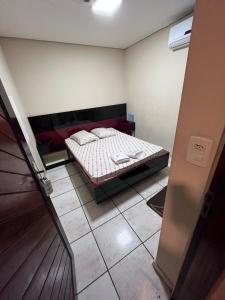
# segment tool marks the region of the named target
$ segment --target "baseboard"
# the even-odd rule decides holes
[[[154,260],[152,264],[156,272],[162,280],[168,289],[170,293],[171,296],[174,287],[172,283],[167,277],[157,264],[155,260]]]

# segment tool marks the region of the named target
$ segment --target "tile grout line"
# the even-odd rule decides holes
[[[126,258],[138,248],[143,244],[141,243],[137,245],[137,246],[124,256],[118,261],[112,265],[109,269],[110,271],[112,269],[118,264]]]
[[[143,242],[143,245],[146,250],[150,255],[154,262],[155,259],[151,253],[147,248]]]
[[[76,175],[80,174],[81,172],[79,170],[73,171],[76,173],[69,174],[65,166],[65,169],[64,168],[64,166],[59,167],[62,169],[63,169],[67,171],[68,175],[64,177],[64,176],[61,178],[59,178],[51,182],[55,182],[60,180],[63,179]],[[46,170],[47,175],[55,171],[58,171],[56,170],[53,168],[54,169]],[[51,180],[50,177],[49,179]]]
[[[82,289],[77,293],[76,292],[76,296],[78,296],[80,294],[94,283],[100,278],[106,274],[108,273],[107,269],[106,271],[95,279],[85,287]]]
[[[161,226],[160,229],[159,229],[146,239],[142,242],[145,243],[150,239],[158,232],[161,230]]]
[[[70,210],[69,211],[64,213],[65,214],[59,215],[57,216],[60,218],[68,214],[69,213],[74,211],[80,208],[81,208],[81,204],[80,206]]]
[[[63,193],[53,197],[50,197],[51,200],[63,195],[70,192],[75,191],[78,198],[78,200],[80,204],[80,206],[67,212],[62,215],[64,215],[71,211],[76,209],[89,203],[95,200],[92,198],[93,199],[87,202],[83,203],[82,204],[80,196],[77,194],[77,190],[82,187],[87,185],[88,184],[84,184],[78,187],[72,187],[74,188],[68,191],[64,192]],[[54,202],[54,201],[55,200],[51,201]]]
[[[134,206],[138,204],[144,200],[145,200],[142,196],[142,199],[136,203],[134,204],[122,211],[118,208],[120,207],[115,203],[113,202],[115,201],[111,200],[113,203],[117,208],[120,212],[121,214],[125,212],[131,208],[135,207]]]
[[[78,170],[75,170],[77,171],[73,174],[68,174],[68,176],[63,177],[53,181],[51,182],[53,183],[66,178],[71,177],[75,175],[79,175],[82,173]],[[125,182],[128,186],[133,187],[134,190],[136,191],[136,190],[133,186],[133,185],[129,183],[130,182],[125,180]],[[153,178],[155,177],[151,178],[154,182],[159,184],[160,185],[164,187],[165,186],[161,184],[156,181],[157,180]],[[47,171],[47,175],[49,171],[49,173],[54,172],[54,169],[49,169],[51,170]],[[152,176],[158,173],[159,171],[160,173],[160,169],[158,172],[154,173],[151,175],[149,176]],[[64,165],[62,166],[59,167],[63,169]],[[166,174],[167,177],[170,175]],[[161,180],[160,178],[159,180]]]
[[[116,207],[119,213],[116,215],[112,217],[106,221],[96,227],[92,229],[90,225],[90,227],[92,231],[93,231],[104,225],[117,217],[121,214],[122,214],[127,211],[131,208],[137,205],[137,204],[141,204],[139,203],[143,201],[146,199],[142,199],[142,200],[132,206],[128,208],[122,212],[119,210],[117,206],[116,206],[112,200],[109,201],[112,201],[115,207],[115,209]],[[93,201],[96,201],[94,200],[91,201],[85,204],[78,208],[81,208],[85,206],[87,204]],[[85,211],[84,213],[86,218],[87,218],[86,215]]]
[[[69,190],[65,191],[64,192],[50,198],[53,199],[66,193],[70,192],[79,188],[83,186],[86,186],[86,183],[83,183],[83,184],[76,187],[73,185],[73,184],[72,182],[73,188]]]
[[[131,187],[135,190],[136,193],[140,195],[140,196],[144,199],[134,205],[130,207],[126,210],[122,212],[121,213],[123,217],[127,223],[136,235],[141,242],[141,244],[138,246],[143,245],[149,253],[150,255],[153,259],[153,260],[155,259],[151,253],[147,248],[145,245],[146,241],[152,238],[157,232],[161,230],[161,228],[154,233],[150,236],[144,241],[142,242],[142,241],[136,232],[130,224],[123,214],[125,212],[129,209],[140,203],[140,202],[144,200],[145,202],[146,203],[150,198],[147,200],[136,190],[135,189],[134,187],[130,186]],[[157,192],[152,194],[149,196],[154,196]],[[124,256],[121,260],[125,258]],[[137,248],[133,249],[134,250]],[[128,254],[129,255],[131,252]]]
[[[142,242],[141,240],[135,231],[133,230],[138,237],[141,243],[139,244],[133,249],[124,256],[118,261],[115,263],[109,268],[106,269],[110,270],[123,260],[125,258],[128,256],[140,246],[143,245],[144,247],[144,243],[151,238],[159,231],[161,230],[159,228],[157,231],[152,234],[152,235]],[[153,259],[154,259],[153,255],[148,251]],[[117,217],[119,216],[118,214]],[[131,228],[130,224],[129,225]],[[96,242],[97,244],[97,241]]]
[[[52,196],[49,198],[53,199],[66,193],[70,192],[74,190],[74,186],[73,189],[71,189],[60,194],[56,195],[52,197]]]
[[[146,201],[146,199],[145,199],[137,192],[143,199],[141,200],[137,203],[128,208],[122,212],[121,212],[116,204],[111,200],[110,199],[118,210],[119,212],[120,213],[106,221],[93,229],[91,227],[89,223],[88,221],[88,223],[90,227],[90,231],[87,232],[87,233],[72,241],[69,243],[71,244],[77,241],[88,234],[89,233],[93,230],[97,229],[102,226],[109,222],[121,214],[124,215],[122,214],[135,206],[139,204],[143,201],[147,202]],[[87,204],[95,200],[94,199],[76,208],[71,210],[59,217],[60,218],[65,215],[69,213],[78,209],[79,208],[81,208]],[[155,233],[154,234],[148,237],[143,243],[144,243],[154,235]],[[84,214],[87,220],[86,214],[83,209]],[[136,235],[138,234],[135,231]],[[154,195],[156,194],[152,194],[152,196]],[[156,231],[158,232],[160,229]],[[126,221],[128,222],[127,219]],[[79,196],[78,197],[79,199]],[[79,200],[80,202],[80,199]]]
[[[90,231],[89,231],[78,238],[70,242],[69,243],[71,247],[71,243],[72,244],[78,241],[82,238],[89,234],[91,232],[91,228]]]
[[[110,271],[110,270],[118,264],[124,259],[137,249],[139,246],[143,245],[148,253],[149,253],[152,259],[154,260],[154,258],[152,254],[149,251],[144,244],[144,243],[160,230],[160,229],[155,232],[149,237],[144,241],[142,243],[142,241],[134,230],[124,216],[123,216],[121,212],[116,216],[109,220],[103,224],[102,224],[94,229],[92,229],[90,225],[86,215],[84,211],[84,213],[86,218],[89,225],[91,229],[91,230],[89,233],[91,232],[92,233],[97,246],[100,253],[105,264],[107,271],[108,272],[111,279],[114,287],[118,295],[119,299],[121,299],[120,298],[115,285],[111,276]],[[128,253],[124,256],[118,261],[109,268],[108,267],[105,261],[105,259],[98,244],[97,240],[94,234],[94,230],[98,228],[106,223],[119,216],[120,215],[122,215],[123,217],[134,232],[136,236],[137,236],[140,241],[140,244],[138,245]],[[88,285],[90,285],[94,282],[93,280],[93,282]],[[83,289],[83,290],[87,288],[87,287]]]
[[[150,198],[147,200],[145,199],[154,195],[160,191],[161,191],[161,189],[158,191],[150,195],[145,198],[140,194],[138,190],[135,189],[134,185],[138,184],[140,181],[134,184],[133,185],[128,182],[126,182],[129,187],[131,188],[138,194],[147,202]],[[151,178],[154,182],[155,183],[159,184],[160,186],[165,187],[163,186],[152,178]],[[154,175],[153,173],[152,177]]]
[[[135,187],[127,182],[126,183],[130,189],[131,188],[132,189],[143,199],[123,211],[120,210],[117,204],[115,204],[112,198],[114,197],[109,197],[109,200],[112,201],[115,206],[121,214],[122,214],[131,208],[138,204],[142,201],[145,200],[146,203],[147,201],[152,198],[146,199],[149,197],[151,197],[158,193],[159,191],[156,192],[149,195],[145,198],[134,188]],[[55,196],[50,199],[53,199],[66,193],[70,192],[74,190],[76,193],[81,206],[78,207],[69,211],[66,213],[60,216],[61,217],[66,214],[87,204],[95,200],[93,199],[83,204],[81,202],[80,196],[78,195],[76,190],[83,186],[87,186],[87,183],[84,182],[83,184],[77,187],[76,188],[73,184],[73,189],[65,192],[56,196]],[[107,221],[95,228],[96,229],[101,226],[103,225],[112,219],[116,217],[116,216]],[[157,183],[164,188],[166,186],[162,186],[164,185],[158,183],[156,180],[152,179],[155,183]],[[81,173],[77,173],[67,176],[70,177],[76,174],[78,175]],[[66,176],[65,178],[67,178]],[[63,177],[62,179],[64,179]],[[61,180],[60,178],[59,180]]]
[[[120,215],[122,215],[121,211],[119,214],[110,219],[104,223],[93,229],[91,227],[89,224],[88,222],[88,224],[90,228],[90,231],[89,231],[78,238],[68,243],[70,244],[70,245],[78,241],[82,238],[84,237],[93,231],[94,231],[107,223],[114,219]],[[141,242],[138,246],[140,246],[140,245],[145,243],[150,239],[157,233],[162,229],[160,228],[146,239],[143,242],[139,237],[137,233],[136,233],[134,229],[133,230],[138,237]],[[87,220],[86,214],[85,217]],[[129,251],[128,255],[130,253]],[[112,267],[108,268],[111,269],[111,268]],[[124,215],[123,217],[125,218]],[[125,220],[128,222],[126,219]],[[131,252],[133,251],[132,249]],[[79,208],[81,208],[80,206]]]
[[[70,192],[74,190],[74,187],[73,189],[63,192],[63,193],[53,197],[50,199],[53,199],[60,196]]]
[[[146,240],[145,241],[143,244],[143,245],[149,253],[153,259],[154,260],[157,258],[153,257],[152,253],[150,251],[146,246],[145,244],[149,239],[153,238],[153,236],[157,234],[161,229],[161,227],[159,230],[154,233],[151,237]],[[157,247],[157,251],[158,253],[158,249]]]
[[[129,223],[123,214],[125,212],[131,208],[135,206],[144,200],[147,201],[133,186],[128,183],[127,182],[128,187],[131,187],[137,194],[141,196],[142,200],[141,200],[133,205],[126,209],[122,212],[114,202],[114,201],[110,199],[119,212],[119,214],[111,218],[102,224],[97,227],[93,229],[91,227],[86,214],[83,207],[87,204],[93,201],[94,201],[94,199],[84,204],[81,204],[81,200],[79,196],[76,191],[79,187],[84,186],[87,184],[85,183],[80,186],[76,187],[74,187],[71,191],[74,190],[76,193],[81,206],[76,208],[76,209],[73,209],[66,213],[64,215],[79,208],[82,208],[82,210],[84,214],[88,224],[90,228],[90,231],[79,238],[75,240],[70,243],[71,244],[77,241],[91,232],[96,244],[105,265],[107,271],[102,274],[83,289],[78,293],[77,292],[77,296],[79,294],[86,289],[97,280],[105,274],[108,273],[110,277],[112,283],[119,298],[120,300],[120,297],[109,271],[134,251],[140,246],[143,245],[147,252],[149,253],[153,260],[155,260],[153,256],[144,244],[144,243],[155,235],[160,229],[155,232],[144,241],[142,243],[142,241],[136,232],[133,228]],[[94,234],[94,230],[102,226],[113,219],[119,216],[121,214],[123,218],[131,229],[135,234],[139,240],[140,244],[129,252],[112,266],[108,268],[104,257],[99,246],[95,236]],[[53,198],[53,199],[58,196],[62,195],[70,191],[66,191],[66,192],[63,193],[54,197]],[[67,177],[71,177],[77,173],[74,174]],[[152,196],[156,193],[154,193],[149,196]],[[160,184],[159,185],[163,187],[165,187]],[[153,180],[156,184],[157,182]]]
[[[54,198],[62,195],[73,190],[73,189],[75,190],[85,185],[86,187],[87,183],[85,181],[83,184],[77,187],[74,186],[72,182],[73,188],[72,190],[69,190],[53,197],[52,196],[52,200]],[[147,199],[145,198],[135,189],[134,185],[130,184],[130,183],[125,181],[128,187],[132,188],[135,192],[139,194],[143,199]],[[75,175],[79,175],[80,173],[81,172],[73,174],[72,174],[68,176],[64,177],[54,181],[51,182],[54,183],[60,180],[62,180],[66,178],[71,177]],[[160,186],[165,187],[165,186],[159,183],[154,179],[152,177],[153,182],[159,184]],[[149,195],[148,197],[152,195],[154,194]],[[85,202],[84,206],[86,204]]]
[[[109,198],[108,201],[111,201],[118,210],[119,212],[119,214],[111,218],[98,226],[93,229],[94,230],[104,225],[108,222],[115,218],[120,214],[122,214],[132,208],[138,204],[140,204],[140,202],[145,201],[145,203],[147,202],[146,198],[142,198],[144,197],[140,194],[135,190],[135,191],[142,199],[138,202],[128,208],[123,211],[120,211],[119,206],[115,204],[113,200]],[[82,207],[89,203],[96,200],[94,200],[94,199],[80,206]],[[150,195],[151,196],[152,196],[156,194],[157,192]],[[148,201],[150,199],[149,197]],[[97,201],[96,204],[98,204]],[[101,204],[100,202],[99,204]]]
[[[143,242],[141,240],[141,243],[137,245],[137,246],[124,256],[118,261],[115,263],[109,268],[108,269],[109,271],[122,261],[124,259],[137,249],[139,247],[142,245],[145,246],[144,243],[149,239],[153,237],[153,235],[155,235],[160,229],[158,231],[151,235],[148,239]],[[149,253],[153,259],[154,259],[153,255],[146,249]]]
[[[52,180],[51,178],[47,178],[51,180],[52,183],[55,183],[59,181],[67,178],[75,175],[79,175],[81,173],[76,173],[72,174],[68,174],[67,176],[61,178],[55,179],[57,180]],[[48,176],[48,172],[47,170],[47,174]]]
[[[146,241],[152,237],[155,233],[148,238],[148,239],[144,241],[141,240],[141,239],[133,228],[123,214],[122,215],[123,217],[129,226],[133,231],[136,235],[140,241],[142,243],[138,246],[143,245],[146,249],[147,250],[148,250],[144,244]],[[149,252],[151,251],[148,251],[153,259],[154,261],[154,259],[153,255]]]
[[[142,199],[142,200],[128,208],[122,212],[119,210],[117,206],[113,203],[118,210],[120,212],[115,216],[114,216],[108,220],[98,226],[93,229],[92,229],[90,225],[88,226],[90,226],[90,230],[89,232],[74,240],[69,243],[71,244],[77,241],[81,238],[88,234],[92,230],[98,229],[100,227],[104,225],[112,220],[117,217],[124,212],[125,212],[136,205],[145,200],[146,199]],[[76,208],[71,210],[64,214],[60,216],[59,217],[58,215],[59,219],[64,216],[70,213],[71,212],[83,207],[84,206],[89,203],[95,200],[92,200]],[[87,219],[86,215],[84,211],[83,209],[83,211],[86,219]],[[111,201],[113,202],[112,199]],[[89,222],[88,223],[89,225]]]
[[[122,214],[132,208],[138,204],[139,204],[143,201],[147,202],[146,201],[146,199],[144,198],[137,192],[142,198],[142,200],[141,200],[135,204],[128,208],[123,211],[123,212],[119,210],[118,206],[115,204],[113,200],[109,200],[113,202],[114,206],[118,209],[119,212],[120,213],[106,221],[93,229],[91,227],[89,223],[88,221],[88,223],[90,227],[90,231],[87,232],[87,233],[72,241],[69,243],[71,244],[77,241],[81,238],[88,234],[91,231],[97,229],[102,226],[109,222],[115,218],[120,214]],[[59,217],[58,215],[59,219],[69,213],[78,209],[79,208],[81,208],[87,204],[95,200],[94,199],[76,208],[71,210],[64,214],[60,216]],[[150,236],[144,241],[144,243],[154,235],[154,234]],[[87,220],[86,214],[82,208],[84,214]],[[80,198],[78,199],[80,203],[81,204]],[[151,196],[155,195],[156,194],[152,194]],[[136,231],[135,234],[137,235]],[[150,199],[149,197],[148,201]],[[159,228],[158,232],[160,230]],[[123,217],[126,219],[124,216]],[[126,221],[128,222],[127,219]],[[79,196],[77,197],[79,198]],[[76,189],[75,190],[76,192]]]
[[[107,199],[112,202],[119,212],[116,216],[114,216],[108,220],[99,225],[92,230],[94,230],[104,225],[110,221],[115,218],[120,214],[122,214],[127,211],[131,208],[132,208],[138,204],[143,201],[145,201],[145,200],[142,196],[142,199],[138,202],[128,208],[123,211],[120,211],[117,205],[113,202],[113,200]],[[78,207],[69,211],[61,216],[59,218],[71,212],[83,207],[87,204],[96,200],[93,199],[86,203],[81,205],[81,206]],[[101,204],[100,202],[99,204]],[[79,196],[78,197],[79,199]],[[79,200],[80,202],[80,199]]]
[[[83,237],[85,236],[92,231],[93,231],[101,227],[111,221],[117,217],[122,214],[122,211],[121,213],[117,207],[116,208],[118,209],[119,213],[115,216],[114,216],[108,220],[94,228],[95,229],[92,229],[89,223],[89,221],[87,221],[87,222],[90,227],[90,231],[78,238],[71,242],[69,243],[71,244],[77,241]],[[86,220],[87,219],[86,214],[83,209],[83,212],[85,216]],[[75,209],[70,211],[70,212],[75,210],[79,209],[77,208]],[[84,206],[80,206],[79,208],[81,208],[86,205],[82,205]],[[142,199],[139,203],[142,201],[143,201]],[[91,201],[87,203],[93,202]],[[129,209],[128,207],[127,211]],[[70,213],[69,212],[67,213],[66,214]],[[134,206],[137,204],[133,205]]]
[[[63,214],[59,216],[58,214],[59,219],[60,218],[71,212],[76,210],[82,207],[83,206],[84,206],[89,203],[95,200],[93,199],[89,201],[84,204],[81,204],[81,200],[79,196],[79,194],[78,196],[75,188],[74,191],[75,191],[78,198],[78,199],[80,206],[70,210]],[[73,191],[72,189],[71,191]],[[57,195],[56,197],[58,197]]]
[[[101,226],[105,224],[105,223],[101,225],[93,230],[92,229],[87,219],[90,229],[90,231],[79,238],[70,243],[70,248],[71,246],[71,244],[79,240],[85,236],[91,233],[92,233],[94,239],[96,243],[98,249],[101,255],[106,268],[106,271],[90,283],[87,286],[77,293],[77,295],[79,294],[86,289],[93,283],[99,279],[102,276],[107,273],[108,273],[114,287],[119,298],[120,300],[119,294],[117,290],[114,282],[111,276],[110,271],[113,268],[118,264],[124,259],[127,257],[139,247],[142,245],[143,245],[146,250],[150,255],[153,260],[155,259],[151,253],[144,244],[144,243],[155,235],[160,229],[158,230],[149,237],[144,241],[142,242],[138,235],[137,234],[133,229],[125,218],[124,216],[124,218],[128,224],[137,236],[141,243],[137,245],[137,246],[124,256],[118,261],[109,268],[108,268],[106,264],[105,259],[101,251],[93,231]],[[122,214],[123,213],[119,213],[118,215],[113,218],[115,218]],[[86,220],[87,218],[85,214]],[[109,221],[112,220],[111,218]],[[108,222],[107,220],[106,224]]]
[[[118,209],[119,212],[120,213],[115,216],[114,216],[108,220],[94,228],[93,230],[94,230],[104,225],[110,221],[115,218],[120,214],[122,214],[127,211],[131,208],[132,208],[138,204],[139,204],[143,201],[147,201],[144,198],[143,199],[131,206],[123,211],[120,211],[118,207],[113,201],[114,200],[107,199],[113,202],[114,206]],[[79,206],[79,207],[72,209],[71,210],[67,212],[62,215],[58,216],[60,218],[70,213],[71,212],[83,207],[84,206],[89,203],[94,201],[96,200],[90,200],[90,201],[84,204]],[[73,241],[75,241],[79,239],[79,238],[75,240]],[[84,236],[83,234],[82,238]]]
[[[88,219],[85,212],[83,206],[82,208],[83,212],[85,216],[91,230],[92,235],[96,243],[98,249],[105,265],[107,271],[110,277],[112,283],[119,299],[120,300],[120,297],[115,285],[115,284],[112,279],[111,275],[108,268],[104,257],[101,251],[95,236],[91,227]]]

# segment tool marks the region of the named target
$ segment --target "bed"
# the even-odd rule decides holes
[[[81,146],[76,142],[68,137],[65,142],[69,155],[74,158],[89,189],[92,195],[97,202],[100,202],[112,196],[128,187],[130,185],[142,180],[147,177],[160,170],[168,165],[169,152],[165,150],[161,147],[144,141],[121,132],[115,129],[111,129],[116,135],[106,138]],[[116,153],[121,152],[126,153],[132,150],[142,150],[143,152],[141,156],[137,159],[130,159],[130,161],[122,164],[117,165],[112,161],[111,156]]]

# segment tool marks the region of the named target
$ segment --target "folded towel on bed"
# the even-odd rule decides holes
[[[111,159],[112,159],[114,163],[119,164],[121,164],[129,161],[130,159],[127,155],[121,152],[122,153],[119,153],[112,155]]]
[[[134,150],[127,153],[127,155],[128,157],[136,159],[140,157],[142,155],[143,151],[141,150]]]

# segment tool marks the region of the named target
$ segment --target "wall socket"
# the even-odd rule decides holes
[[[189,142],[187,153],[187,161],[188,161],[193,164],[202,167],[206,167],[208,164],[209,158],[211,151],[213,141],[210,139],[202,137],[195,136],[191,136]]]

